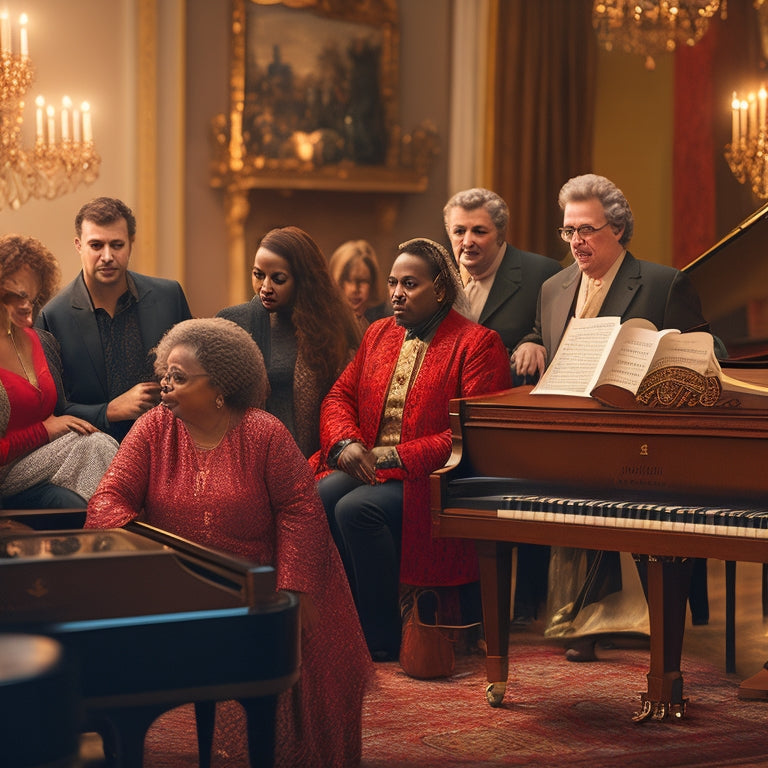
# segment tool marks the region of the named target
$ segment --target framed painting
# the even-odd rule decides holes
[[[399,165],[400,141],[398,122],[398,54],[399,36],[397,0],[233,0],[231,83],[230,154],[252,169],[289,172],[334,167],[374,167]]]

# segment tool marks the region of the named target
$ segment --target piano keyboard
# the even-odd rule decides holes
[[[497,517],[522,521],[596,526],[751,538],[768,538],[768,509],[715,507],[684,505],[671,505],[656,503],[547,496],[523,494],[498,496]]]

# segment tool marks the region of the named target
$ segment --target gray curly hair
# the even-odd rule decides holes
[[[237,411],[243,411],[250,407],[263,408],[268,394],[269,386],[262,353],[249,333],[232,321],[221,318],[203,318],[183,321],[172,327],[162,338],[155,349],[154,371],[159,379],[166,373],[168,356],[175,347],[184,346],[190,349],[210,379],[211,385],[220,391],[227,406]]]
[[[575,201],[582,201],[597,198],[603,207],[606,218],[614,232],[618,232],[623,226],[623,232],[619,242],[624,247],[631,239],[634,227],[634,221],[632,211],[626,198],[620,189],[611,181],[605,177],[594,174],[586,174],[572,178],[565,183],[560,191],[558,200],[560,208],[564,210],[567,203]]]
[[[496,192],[483,188],[471,188],[456,193],[448,201],[443,209],[444,223],[447,231],[449,214],[452,208],[459,207],[467,211],[475,210],[482,207],[486,210],[497,231],[499,245],[504,241],[509,221],[509,210],[507,204]]]

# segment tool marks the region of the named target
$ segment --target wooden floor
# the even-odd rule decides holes
[[[764,622],[762,616],[762,564],[750,563],[737,563],[736,568],[736,594],[735,647],[736,677],[743,680],[759,671],[768,659],[768,622]],[[707,564],[710,617],[707,625],[693,625],[688,611],[683,654],[710,662],[725,671],[726,665],[725,635],[726,631],[725,565],[723,561],[709,560]],[[524,640],[526,635],[541,635],[544,623],[538,621],[524,629],[514,628],[511,637],[513,644],[516,636]],[[614,637],[618,646],[624,645],[633,646],[633,641]]]
[[[750,563],[737,563],[736,568],[736,597],[735,646],[736,676],[741,679],[748,677],[759,671],[768,659],[768,623],[764,622],[762,615],[762,564]],[[708,573],[710,620],[708,625],[700,626],[691,625],[689,616],[685,634],[684,653],[710,662],[725,670],[725,565],[722,561],[708,560]]]

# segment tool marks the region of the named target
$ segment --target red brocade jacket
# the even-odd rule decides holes
[[[401,439],[397,449],[403,467],[376,470],[377,479],[383,482],[392,479],[403,481],[403,505],[401,579],[403,583],[423,586],[458,585],[478,580],[478,569],[474,543],[462,540],[444,538],[433,539],[431,533],[429,474],[446,464],[451,452],[451,432],[449,420],[449,401],[454,398],[488,394],[511,387],[509,357],[498,334],[471,321],[451,310],[439,326],[428,348],[416,378],[407,394],[402,419]],[[376,322],[368,328],[355,357],[339,378],[323,401],[320,418],[321,448],[319,476],[328,474],[327,454],[338,441],[350,438],[360,441],[368,450],[375,445],[390,383],[406,332],[390,317]]]

